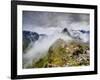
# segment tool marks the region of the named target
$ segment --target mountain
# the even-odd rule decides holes
[[[80,32],[89,34],[91,32],[83,30],[79,30]]]
[[[87,51],[89,50],[89,46],[86,44],[81,43],[73,41],[67,43],[63,40],[62,39],[58,39],[49,49],[49,53],[48,51],[49,55],[48,64],[49,67],[56,67],[71,66],[78,66],[85,65],[89,65],[89,53]]]
[[[62,31],[62,33],[66,33],[67,35],[71,36],[71,35],[68,29],[66,28],[65,27]]]
[[[27,31],[23,31],[23,38],[25,39],[29,39],[29,40],[34,42],[34,41],[38,40],[39,36],[39,34],[35,32]]]
[[[30,43],[32,43],[36,42],[39,38],[39,34],[35,32],[27,31],[23,31],[23,52],[25,52],[25,51],[28,47]]]
[[[39,39],[42,40],[42,39],[47,37],[47,35],[45,34],[39,34]]]
[[[53,29],[51,31],[51,29],[47,31],[44,28],[44,32],[43,30],[39,32],[39,31],[37,32],[33,31],[35,32],[29,31],[23,31],[23,53],[26,53],[22,56],[24,56],[23,60],[24,64],[23,66],[26,68],[30,67],[31,68],[36,68],[49,67],[53,67],[70,66],[76,66],[85,65],[89,65],[89,44],[87,44],[89,37],[89,33],[90,35],[89,31],[83,30],[72,30],[68,28],[60,28],[59,30]],[[49,34],[47,33],[52,32]]]
[[[62,31],[62,33],[69,35],[71,37],[76,40],[81,41],[85,43],[89,43],[89,39],[90,31],[86,30],[88,31],[84,30],[70,30],[66,28],[65,27]]]
[[[60,38],[61,39],[57,39],[50,47],[47,53],[48,54],[43,57],[44,58],[39,59],[36,63],[33,63],[32,67],[35,68],[52,67],[59,67],[74,66],[85,66],[89,65],[89,53],[90,55],[89,50],[89,46],[86,44],[73,41],[69,42],[67,42]]]
[[[39,34],[36,32],[27,31],[23,31],[23,52],[25,52],[27,48],[31,48],[30,47],[31,42],[33,45],[37,40],[41,40],[47,36],[46,34]]]

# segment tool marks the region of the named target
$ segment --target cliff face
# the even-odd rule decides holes
[[[90,62],[89,57],[89,53],[90,55],[89,50],[89,46],[86,44],[78,42],[73,41],[65,43],[67,42],[63,41],[65,40],[59,39],[55,41],[49,49],[47,55],[45,56],[35,63],[33,63],[32,67],[36,68],[37,66],[38,68],[45,67],[58,67],[73,66],[80,66],[84,65],[85,66],[89,65],[89,60]]]

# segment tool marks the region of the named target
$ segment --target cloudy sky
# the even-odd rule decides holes
[[[30,28],[39,27],[44,27],[42,28],[47,27],[69,27],[70,25],[80,23],[78,24],[87,25],[88,26],[90,21],[89,18],[89,14],[84,14],[80,13],[82,14],[76,13],[68,13],[54,12],[46,12],[32,11],[23,11],[23,29],[26,29],[32,27]]]

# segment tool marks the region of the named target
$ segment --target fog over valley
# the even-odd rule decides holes
[[[47,54],[50,47],[54,43],[59,39],[65,40],[67,44],[68,42],[73,41],[78,41],[82,43],[89,44],[90,34],[90,25],[89,14],[70,13],[53,12],[47,12],[31,11],[23,11],[23,19],[22,23],[23,37],[23,46],[24,44],[23,53],[23,68],[26,68],[34,62],[34,63],[38,61],[39,59],[43,57]]]

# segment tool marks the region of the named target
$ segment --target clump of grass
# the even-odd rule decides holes
[[[39,68],[46,67],[46,66],[48,62],[48,56],[44,56],[44,57],[38,60],[35,64],[33,62],[32,67],[35,68]]]

